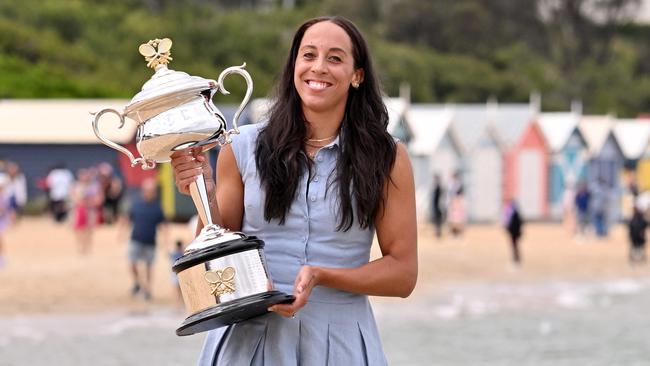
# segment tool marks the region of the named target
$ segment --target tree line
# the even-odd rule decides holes
[[[255,84],[254,97],[268,96],[286,56],[293,31],[304,19],[323,14],[342,14],[357,23],[367,37],[385,90],[390,95],[397,95],[401,83],[410,84],[412,102],[483,102],[492,96],[501,102],[526,102],[533,91],[541,93],[544,110],[567,110],[572,100],[582,100],[585,113],[614,113],[624,118],[650,111],[650,46],[647,41],[650,27],[630,21],[641,0],[435,0],[128,0],[3,0],[0,4],[0,98],[131,98],[151,75],[137,51],[139,44],[153,38],[168,37],[174,39],[171,68],[214,79],[224,68],[246,62]],[[245,90],[244,82],[228,78],[226,86],[233,94],[217,101],[236,102]]]

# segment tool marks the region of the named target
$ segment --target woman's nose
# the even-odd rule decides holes
[[[315,60],[315,61],[312,65],[312,71],[318,73],[326,73],[327,71],[327,66],[325,58],[319,58]]]

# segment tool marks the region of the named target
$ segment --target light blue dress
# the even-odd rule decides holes
[[[200,366],[225,365],[232,366],[255,365],[351,366],[362,365],[387,365],[374,318],[367,296],[318,286],[313,289],[307,304],[291,319],[272,313],[208,332],[199,361]],[[294,281],[299,270],[304,264],[328,267],[358,267],[368,262],[374,231],[370,229],[361,230],[357,223],[347,232],[337,231],[337,191],[331,182],[339,150],[339,139],[320,150],[315,158],[311,178],[307,173],[302,177],[295,200],[289,211],[284,225],[279,225],[276,220],[269,223],[264,220],[264,192],[261,188],[255,162],[256,139],[262,125],[248,125],[240,128],[241,134],[233,137],[232,147],[244,184],[244,211],[242,231],[249,235],[254,235],[266,241],[264,250],[271,278],[277,290],[292,295]]]

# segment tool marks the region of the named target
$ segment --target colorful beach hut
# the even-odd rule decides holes
[[[589,154],[589,159],[588,182],[594,189],[599,188],[604,190],[608,205],[608,212],[607,217],[610,223],[618,221],[621,217],[620,203],[621,197],[621,175],[625,159],[622,151],[613,133],[614,121],[614,117],[606,115],[607,116],[582,116],[579,124],[579,128],[587,143]]]
[[[523,216],[527,219],[539,219],[544,218],[547,212],[548,201],[547,197],[548,187],[548,157],[546,143],[538,125],[533,123],[538,112],[532,104],[499,104],[494,106],[491,120],[493,128],[503,155],[503,185],[502,200],[504,204],[508,199],[515,198]]]
[[[577,183],[587,179],[588,157],[587,144],[578,127],[580,115],[574,112],[549,112],[539,114],[536,123],[545,140],[549,153],[548,158],[548,216],[554,219],[562,219],[563,209],[563,201],[567,188],[574,190]],[[567,199],[572,200],[572,196]]]
[[[502,160],[501,153],[489,124],[490,118],[488,104],[458,104],[453,106],[453,113],[450,128],[453,134],[457,139],[461,154],[461,171],[465,192],[469,220],[476,222],[494,222],[499,220],[501,211],[502,183]]]
[[[458,145],[449,128],[452,116],[452,109],[446,106],[430,104],[412,104],[406,112],[405,119],[408,127],[412,134],[408,147],[414,172],[418,218],[423,221],[429,219],[432,187],[434,174],[440,175],[443,186],[451,181],[452,174],[457,170],[460,162],[460,156]]]

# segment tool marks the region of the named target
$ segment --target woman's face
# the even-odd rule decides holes
[[[363,70],[355,70],[351,39],[343,29],[337,25],[328,21],[323,21],[313,25],[307,30],[302,38],[295,64],[294,77],[294,84],[301,98],[303,111],[307,116],[309,113],[330,112],[334,109],[344,110],[347,99],[349,89],[352,83],[361,83],[363,75]]]

